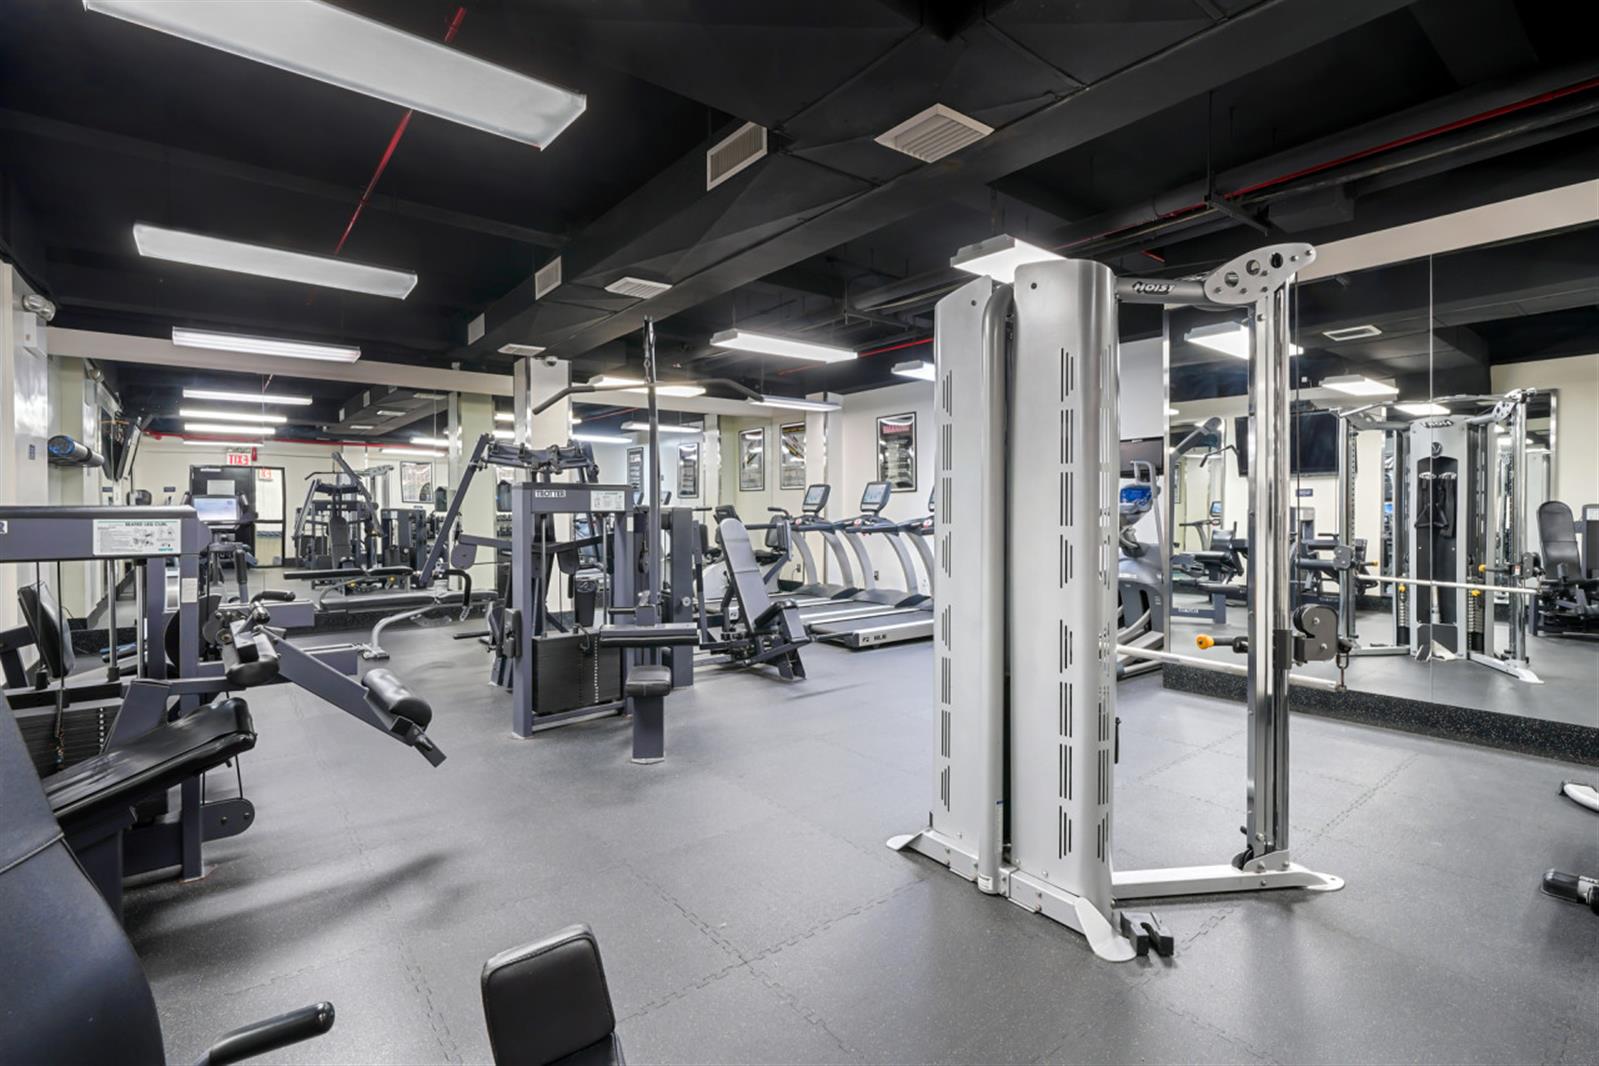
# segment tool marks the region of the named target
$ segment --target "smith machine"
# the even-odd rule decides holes
[[[1295,273],[1315,259],[1311,245],[1281,243],[1240,257],[1200,280],[1118,278],[1101,263],[1065,259],[1020,266],[1012,286],[978,278],[940,300],[936,310],[937,555],[939,596],[935,634],[938,739],[928,828],[887,842],[937,860],[979,887],[1078,930],[1100,957],[1117,961],[1172,948],[1172,937],[1153,913],[1115,912],[1119,901],[1276,888],[1338,889],[1343,881],[1292,862],[1289,847],[1289,669],[1292,664],[1337,655],[1336,613],[1316,604],[1290,612],[1287,289]],[[1112,867],[1113,774],[1118,742],[1115,669],[1119,444],[1117,300],[1248,310],[1253,344],[1249,386],[1253,456],[1250,479],[1249,629],[1233,648],[1249,656],[1245,847],[1230,861],[1198,867],[1119,871]],[[1006,560],[1050,560],[1044,575]]]

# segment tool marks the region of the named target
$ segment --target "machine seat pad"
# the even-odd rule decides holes
[[[1241,586],[1235,583],[1224,581],[1217,581],[1199,580],[1194,583],[1195,587],[1207,593],[1228,593],[1238,590]]]
[[[588,926],[577,925],[525,946],[500,953],[485,964],[480,982],[491,1052],[498,1064],[622,1064],[621,1045],[615,1034],[615,1017],[597,942]]]
[[[597,630],[601,647],[618,647],[649,648],[688,645],[697,645],[699,641],[699,631],[696,623],[663,623],[653,626],[606,624]]]
[[[43,778],[41,782],[54,814],[64,828],[77,819],[90,819],[113,807],[127,805],[222,764],[255,746],[257,735],[245,700],[231,697],[200,708],[178,721],[159,726],[119,747],[83,761]]]
[[[671,669],[663,665],[642,664],[629,667],[625,688],[627,697],[652,697],[665,696],[672,691]]]
[[[371,669],[360,679],[371,700],[382,710],[413,723],[419,728],[425,729],[430,723],[433,715],[431,707],[427,702],[411,693],[393,673],[384,669]]]

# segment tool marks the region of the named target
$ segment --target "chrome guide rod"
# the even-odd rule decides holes
[[[981,756],[977,786],[984,812],[976,830],[977,888],[988,894],[1002,893],[999,871],[1004,845],[1005,659],[1007,556],[1005,545],[1008,504],[1006,428],[1011,401],[1008,361],[1008,325],[1014,302],[1012,286],[998,285],[982,310],[981,387],[988,415],[983,426],[983,453],[987,468],[985,508],[980,513],[982,554],[981,588],[975,638],[985,646],[977,658],[981,721]]]

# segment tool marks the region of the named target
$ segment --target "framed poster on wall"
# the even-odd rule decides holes
[[[765,435],[764,428],[755,428],[739,431],[739,491],[764,491],[764,475],[765,465],[764,441]]]
[[[432,463],[403,461],[399,464],[400,470],[400,502],[417,504],[431,502],[425,499],[432,479]]]
[[[677,499],[697,499],[699,495],[700,467],[700,442],[679,444],[678,450]]]
[[[896,415],[879,417],[877,422],[878,481],[888,481],[896,491],[915,492],[917,488],[916,473],[916,420],[914,412]]]
[[[780,438],[780,489],[803,489],[806,485],[806,426],[804,422],[782,424],[779,428]]]
[[[629,448],[627,452],[627,482],[633,488],[636,498],[642,498],[644,476],[643,472],[645,449],[641,448]]]

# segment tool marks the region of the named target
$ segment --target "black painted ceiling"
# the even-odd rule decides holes
[[[1328,240],[1599,175],[1599,8],[1555,0],[1080,0],[485,0],[471,1],[453,47],[587,93],[589,110],[545,152],[416,115],[346,246],[350,258],[415,269],[422,281],[403,303],[162,264],[135,256],[129,228],[137,219],[331,253],[399,117],[399,108],[50,0],[9,0],[0,45],[0,251],[61,306],[56,325],[158,337],[177,324],[361,343],[369,360],[505,370],[504,339],[546,344],[588,373],[638,361],[638,303],[603,292],[604,283],[630,271],[675,282],[659,324],[663,360],[687,373],[735,376],[772,391],[855,390],[889,381],[892,362],[927,354],[931,302],[954,281],[947,259],[960,246],[1003,231],[1142,273],[1191,274],[1268,239]],[[1477,293],[1477,310],[1365,348],[1316,346],[1302,365],[1318,372],[1393,361],[1390,373],[1415,374],[1416,335],[1470,365],[1570,350],[1599,331],[1590,241],[1551,235],[1570,255],[1527,252],[1539,285],[1496,267],[1512,300]],[[926,166],[874,143],[875,135],[935,101],[967,112],[1000,132],[947,160]],[[885,353],[824,369],[707,348],[708,335],[736,323]],[[771,128],[772,156],[706,193],[703,149],[747,119]],[[443,37],[455,0],[339,0],[418,36]],[[1363,320],[1417,309],[1391,286],[1365,279],[1340,291],[1336,315]],[[194,374],[125,365],[114,375],[132,403],[158,404]],[[531,272],[559,253],[568,283],[535,302]],[[1175,346],[1177,394],[1192,390],[1180,367],[1197,357]],[[483,313],[490,335],[469,345],[466,323]],[[358,390],[322,385],[329,402]],[[1325,282],[1301,289],[1308,310]]]

